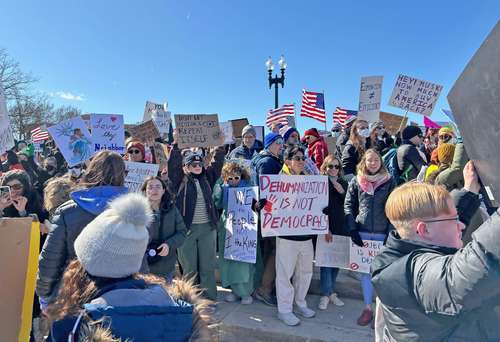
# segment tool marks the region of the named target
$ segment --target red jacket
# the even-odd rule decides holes
[[[323,137],[320,137],[308,146],[309,157],[315,162],[315,163],[319,170],[325,158],[328,154],[328,148],[326,143]]]

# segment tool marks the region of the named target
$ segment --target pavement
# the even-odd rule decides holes
[[[355,342],[374,341],[373,331],[370,326],[364,327],[357,326],[356,321],[362,310],[364,305],[361,300],[343,297],[339,297],[346,303],[344,307],[336,307],[331,303],[325,311],[317,309],[320,296],[316,295],[308,295],[307,300],[309,307],[316,311],[316,317],[309,319],[301,318],[301,324],[294,327],[287,326],[277,318],[277,308],[266,305],[256,300],[250,305],[242,305],[238,302],[230,303],[222,301],[227,290],[219,286],[218,291],[219,298],[215,315],[219,322],[218,331],[219,341],[255,342],[262,341],[310,342],[329,341]]]

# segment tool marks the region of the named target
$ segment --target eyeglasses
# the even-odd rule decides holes
[[[336,164],[329,164],[328,166],[327,164],[327,169],[331,169],[335,168],[336,169],[340,169],[340,165]]]
[[[460,223],[459,216],[455,216],[455,217],[443,219],[424,220],[421,221],[428,223],[439,222],[452,221],[456,221],[456,223]]]
[[[136,149],[131,149],[127,151],[129,154],[140,154],[141,152],[140,150]]]
[[[227,181],[231,181],[235,180],[236,181],[240,180],[240,176],[235,176],[233,177],[229,177],[228,176]]]
[[[277,139],[275,142],[276,144],[281,145],[283,144],[283,140],[281,139]]]
[[[301,156],[296,156],[292,157],[292,160],[297,161],[305,161],[306,159],[305,157]]]
[[[13,184],[9,186],[11,189],[15,190],[19,190],[23,189],[23,185],[21,184]]]
[[[199,162],[194,162],[188,165],[192,167],[194,168],[197,167],[203,167],[203,163]]]

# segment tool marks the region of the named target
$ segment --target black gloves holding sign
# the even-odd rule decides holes
[[[261,213],[259,212],[263,209],[267,202],[267,199],[262,199],[258,200],[252,199],[252,210],[257,213]]]

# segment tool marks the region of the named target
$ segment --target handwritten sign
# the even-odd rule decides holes
[[[239,188],[228,188],[228,204],[226,226],[226,233],[224,253],[224,258],[226,259],[250,263],[256,263],[257,239],[257,214],[253,211],[251,207],[253,199],[257,199],[258,187],[243,187]]]
[[[175,114],[174,116],[177,130],[178,128],[178,142],[179,148],[198,147],[207,147],[218,146],[223,144],[222,136],[220,128],[217,114]]]
[[[155,110],[157,111],[153,111],[151,119],[152,119],[158,130],[162,138],[166,138],[168,135],[170,131],[171,121],[171,112],[160,110]]]
[[[91,114],[90,118],[92,134],[92,140],[95,151],[108,150],[121,154],[125,154],[124,131],[123,115],[107,114]]]
[[[151,120],[153,112],[158,111],[166,111],[167,104],[158,104],[151,101],[146,101],[145,108],[143,116],[143,122],[145,122]]]
[[[155,139],[160,137],[160,133],[159,133],[158,129],[152,120],[147,121],[135,126],[132,131],[132,136],[139,140],[148,145],[153,145]]]
[[[64,121],[47,129],[68,164],[69,167],[79,164],[88,160],[96,153],[91,137],[90,133],[85,123],[82,118],[78,116]]]
[[[125,185],[129,190],[131,192],[140,192],[140,189],[146,178],[158,175],[159,165],[155,164],[142,163],[136,162],[125,161],[127,173],[125,180]]]
[[[241,138],[242,136],[242,131],[245,126],[249,124],[249,122],[247,118],[241,118],[243,119],[230,120],[231,124],[232,122],[233,130],[233,136],[236,138]]]
[[[166,155],[167,155],[165,147],[166,146],[161,143],[157,142],[155,142],[153,146],[154,154],[156,162],[156,164],[159,164],[161,169],[167,165],[168,160]]]
[[[442,90],[443,86],[432,83],[427,81],[421,80],[400,74],[398,77],[389,102],[389,105],[420,114],[430,116]]]
[[[361,81],[360,90],[359,104],[358,111],[358,118],[366,120],[370,122],[375,122],[379,120],[379,116],[381,100],[382,88],[383,76],[370,76],[368,77],[362,77]]]
[[[224,144],[234,144],[233,129],[232,123],[228,121],[229,122],[221,122],[220,124],[220,128],[224,136]]]
[[[0,153],[4,153],[4,152],[13,148],[15,143],[8,113],[6,103],[6,101],[2,85],[0,82]]]
[[[381,111],[380,114],[380,121],[384,122],[385,130],[390,134],[396,134],[401,126],[401,128],[407,127],[408,119],[409,118],[398,115],[386,112]]]
[[[328,230],[328,217],[321,212],[328,204],[328,181],[326,176],[311,176],[269,175],[261,175],[259,189],[261,198],[267,199],[267,204],[261,212],[261,232],[263,237],[272,236],[311,235],[326,234]]]
[[[360,247],[355,244],[351,241],[349,257],[349,267],[351,270],[363,273],[370,273],[370,268],[373,260],[380,251],[383,245],[383,241],[363,240],[364,247]]]

